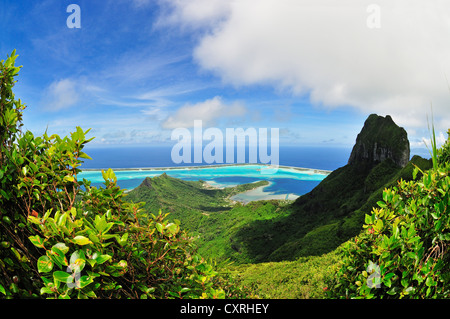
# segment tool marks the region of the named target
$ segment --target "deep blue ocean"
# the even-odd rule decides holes
[[[93,160],[86,160],[82,167],[88,169],[128,168],[167,167],[209,165],[206,163],[187,163],[175,164],[171,158],[172,146],[151,146],[147,147],[132,147],[110,148],[86,148],[85,151]],[[331,148],[309,147],[279,146],[279,164],[285,166],[289,166],[310,168],[326,170],[334,170],[346,164],[351,152],[351,148]]]

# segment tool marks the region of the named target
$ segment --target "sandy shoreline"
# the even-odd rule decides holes
[[[265,200],[270,200],[274,199],[279,200],[296,200],[299,196],[292,194],[274,194],[274,192],[266,192],[263,190],[273,184],[272,182],[268,182],[270,183],[267,185],[260,186],[250,190],[231,196],[229,200],[241,202],[245,204],[252,201]]]
[[[275,168],[282,169],[290,169],[302,172],[311,172],[311,174],[321,174],[328,175],[333,171],[319,169],[298,167],[292,166],[288,166],[278,165],[278,166],[266,164],[250,163],[239,163],[237,164],[222,164],[189,166],[167,167],[148,167],[126,168],[114,168],[113,171],[150,171],[173,170],[183,170],[196,169],[217,168],[231,166],[259,166],[266,167],[269,169]],[[82,169],[80,170],[88,172],[91,171],[100,171],[103,169]]]

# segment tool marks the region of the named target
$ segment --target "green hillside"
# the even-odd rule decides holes
[[[409,143],[404,129],[397,126],[389,116],[384,117],[373,114],[368,117],[357,139],[348,164],[334,171],[310,192],[291,202],[274,200],[253,202],[246,205],[230,203],[229,196],[264,184],[264,181],[223,189],[214,189],[206,188],[203,182],[184,181],[169,177],[165,174],[154,178],[147,178],[140,186],[129,193],[128,200],[135,202],[144,201],[147,212],[156,212],[160,209],[171,213],[171,218],[179,219],[182,225],[197,237],[197,244],[202,255],[221,259],[228,258],[238,263],[257,263],[275,261],[295,260],[300,257],[321,255],[332,251],[345,241],[359,233],[364,222],[364,218],[382,197],[383,188],[392,186],[401,178],[405,180],[411,179],[413,168],[418,165],[423,171],[431,167],[431,161],[415,156],[405,164],[402,159],[409,156]],[[394,137],[390,141],[388,135]]]
[[[328,284],[341,265],[339,253],[336,250],[320,256],[315,256],[301,257],[294,261],[269,262],[253,264],[245,264],[229,267],[230,271],[235,277],[238,283],[243,286],[250,288],[253,294],[261,298],[276,299],[322,299],[327,297],[328,288]]]
[[[229,240],[234,233],[244,225],[255,220],[271,219],[277,215],[280,207],[284,205],[285,201],[263,201],[244,205],[231,201],[230,197],[239,193],[270,184],[266,181],[260,181],[221,189],[212,187],[202,181],[187,181],[171,177],[164,173],[162,175],[151,178],[146,178],[139,186],[128,193],[126,200],[135,203],[144,202],[144,210],[148,213],[156,213],[160,210],[170,213],[168,217],[171,220],[179,220],[182,227],[190,232],[194,236],[200,252],[203,256],[219,258],[246,259],[239,256],[239,248]]]

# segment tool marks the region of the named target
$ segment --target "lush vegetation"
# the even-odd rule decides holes
[[[319,255],[330,252],[350,238],[358,234],[364,222],[364,214],[369,213],[374,205],[381,199],[383,188],[393,185],[398,178],[411,179],[414,165],[418,165],[423,169],[430,167],[432,163],[417,156],[402,170],[389,160],[384,161],[367,170],[360,170],[356,165],[348,165],[332,173],[311,192],[301,197],[296,202],[275,200],[252,202],[245,205],[229,202],[229,196],[233,194],[263,185],[265,181],[221,189],[205,188],[202,181],[185,181],[173,178],[165,174],[152,178],[145,179],[140,186],[130,192],[126,199],[135,202],[145,201],[144,209],[151,214],[161,210],[170,212],[170,218],[181,221],[181,225],[196,237],[196,242],[202,255],[222,260],[229,259],[237,263],[249,263],[273,261],[294,260],[300,257]]]
[[[104,187],[93,187],[88,180],[79,180],[80,164],[90,157],[82,150],[91,139],[86,137],[88,132],[78,127],[68,136],[49,135],[35,136],[29,131],[22,132],[22,115],[26,106],[13,95],[13,87],[20,68],[15,66],[16,55],[14,51],[0,66],[0,297],[9,298],[328,298],[448,298],[450,293],[450,237],[449,198],[450,139],[438,150],[432,137],[432,160],[427,160],[416,156],[402,169],[389,159],[374,163],[351,163],[333,172],[312,191],[293,202],[276,200],[251,202],[245,205],[230,200],[231,195],[268,184],[264,181],[221,189],[210,188],[202,181],[184,181],[164,175],[145,179],[139,187],[127,193],[118,187],[113,170],[103,171]],[[383,138],[398,136],[395,129],[389,122]],[[372,139],[365,132],[361,138]]]
[[[16,100],[12,90],[20,68],[15,66],[16,56],[15,52],[0,64],[0,296],[8,298],[217,298],[247,296],[244,292],[218,273],[213,264],[208,262],[197,254],[191,238],[176,222],[168,222],[166,214],[144,214],[141,205],[123,201],[125,192],[116,185],[116,178],[112,170],[102,172],[105,182],[102,188],[91,187],[89,181],[77,179],[82,160],[90,157],[82,151],[84,147],[90,140],[85,137],[87,132],[78,127],[70,136],[62,138],[56,135],[36,137],[29,131],[21,132],[22,114],[25,107],[20,100]]]
[[[255,188],[268,185],[268,181],[260,181],[253,183],[238,185],[234,187],[220,188],[216,188],[209,186],[203,181],[190,181],[178,179],[171,177],[164,173],[153,178],[147,177],[139,186],[128,193],[127,200],[135,202],[144,202],[144,208],[151,212],[156,212],[160,210],[170,211],[173,218],[181,217],[186,218],[188,213],[182,213],[188,211],[189,213],[193,210],[207,214],[215,212],[227,211],[231,209],[233,203],[230,199],[231,196]],[[191,225],[188,220],[181,221],[189,229]]]
[[[334,251],[320,256],[315,256],[301,257],[294,261],[287,261],[260,263],[254,264],[252,263],[229,267],[231,272],[236,279],[238,284],[249,287],[254,294],[261,298],[276,299],[322,299],[328,297],[328,284],[332,279],[340,266],[340,256]]]
[[[353,240],[344,245],[340,252],[343,259],[343,264],[332,284],[330,296],[340,298],[448,298],[450,293],[449,251],[450,237],[450,217],[448,209],[450,202],[449,190],[450,184],[449,169],[450,139],[438,151],[434,142],[432,155],[433,167],[425,172],[416,167],[411,181],[399,180],[396,186],[383,190],[383,200],[378,202],[378,207],[374,207],[371,213],[365,216],[364,230]]]
[[[188,181],[177,179],[163,174],[152,178],[146,178],[140,186],[130,191],[126,199],[128,201],[145,203],[143,207],[147,213],[154,213],[160,210],[170,212],[169,218],[175,222],[180,221],[180,225],[195,237],[195,242],[202,256],[214,258],[220,260],[230,259],[239,263],[253,262],[254,259],[249,258],[245,245],[233,241],[233,235],[247,224],[256,220],[270,220],[279,215],[283,207],[289,203],[285,201],[264,201],[252,202],[246,205],[229,200],[231,196],[244,191],[263,186],[268,185],[268,181],[262,181],[219,189],[206,186],[203,181]]]
[[[375,203],[382,199],[382,190],[396,182],[397,178],[412,179],[412,165],[419,165],[423,170],[431,166],[430,162],[419,157],[414,157],[408,165],[401,169],[389,161],[385,161],[365,170],[361,170],[357,165],[347,165],[334,171],[309,193],[298,198],[295,202],[280,209],[276,217],[272,219],[256,220],[243,227],[233,238],[234,242],[245,245],[250,259],[258,262],[292,260],[302,257],[327,253],[335,249],[341,244],[359,233],[364,220],[364,215],[370,212]]]

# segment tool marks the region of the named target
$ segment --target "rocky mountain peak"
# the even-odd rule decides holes
[[[410,152],[410,146],[406,131],[397,125],[389,115],[385,117],[374,114],[371,114],[366,120],[362,129],[357,138],[349,159],[348,164],[374,164],[379,163],[389,158],[400,167],[404,167],[409,162]]]

